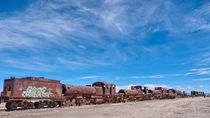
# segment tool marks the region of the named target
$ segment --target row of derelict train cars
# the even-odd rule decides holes
[[[10,111],[20,109],[33,109],[46,108],[46,107],[50,108],[66,106],[76,106],[94,104],[115,103],[135,101],[151,100],[160,99],[169,99],[190,97],[202,96],[206,96],[204,92],[191,91],[191,95],[188,95],[186,92],[173,89],[168,89],[161,87],[157,87],[153,90],[148,89],[148,87],[144,86],[131,86],[131,89],[122,89],[116,92],[116,85],[112,83],[100,82],[96,82],[91,85],[81,86],[75,86],[67,84],[61,84],[59,80],[48,79],[41,77],[32,77],[18,78],[12,77],[9,79],[4,79],[4,85],[3,92],[1,92],[0,103],[5,102],[6,110]]]

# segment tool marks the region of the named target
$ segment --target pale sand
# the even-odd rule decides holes
[[[106,118],[111,118],[109,117],[116,118],[210,118],[210,98],[206,98],[201,97],[197,98],[185,98],[169,100],[163,100],[145,101],[135,102],[123,103],[113,104],[95,105],[91,105],[76,107],[55,108],[51,109],[49,108],[43,109],[21,110],[9,112],[4,111],[3,108],[4,108],[2,103],[0,109],[0,118]]]

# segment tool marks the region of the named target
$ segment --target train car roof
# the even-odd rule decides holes
[[[47,79],[43,77],[28,77],[18,78],[12,77],[9,79],[5,79],[5,81],[19,80],[23,80],[36,81],[44,82],[55,83],[60,83],[60,80]]]

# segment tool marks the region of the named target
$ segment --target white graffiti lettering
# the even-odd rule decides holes
[[[53,94],[50,92],[46,92],[46,87],[41,87],[37,88],[32,86],[28,86],[28,87],[25,92],[24,90],[22,93],[23,98],[24,97],[51,97],[49,96]]]

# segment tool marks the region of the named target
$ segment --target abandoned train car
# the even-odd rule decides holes
[[[5,101],[6,105],[5,106],[8,111],[19,109],[27,109],[38,108],[36,109],[47,107],[51,108],[55,107],[70,106],[76,106],[92,104],[113,103],[125,102],[134,101],[151,100],[158,99],[170,99],[177,98],[190,97],[186,92],[182,92],[178,90],[172,89],[167,90],[166,88],[156,87],[155,90],[148,89],[148,87],[144,86],[131,86],[131,89],[122,89],[116,92],[116,85],[112,83],[100,82],[96,82],[91,85],[83,86],[77,86],[66,84],[62,84],[59,80],[47,79],[43,77],[32,77],[18,78],[12,77],[9,79],[4,79],[4,85],[3,92],[1,92],[0,103]],[[205,96],[204,92],[191,91],[191,96]]]
[[[38,108],[47,106],[52,107],[59,105],[61,106],[62,102],[64,101],[62,93],[62,85],[59,80],[46,79],[42,77],[35,77],[17,78],[11,77],[10,79],[6,79],[4,82],[4,85],[3,92],[1,92],[1,97],[6,103],[6,108],[9,110],[14,110],[18,108],[19,107],[26,109],[27,108],[34,108],[32,107]]]

